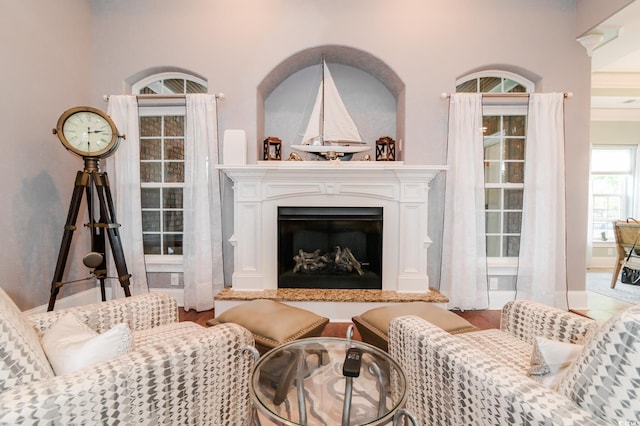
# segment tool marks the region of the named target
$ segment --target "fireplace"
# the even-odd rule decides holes
[[[382,263],[383,209],[379,207],[346,207],[338,206],[316,207],[278,207],[278,288],[366,289],[382,289]]]
[[[278,289],[280,271],[279,267],[278,216],[282,209],[296,207],[318,208],[315,213],[337,208],[375,208],[384,213],[384,226],[380,225],[382,258],[376,261],[366,253],[368,266],[381,276],[381,290],[403,293],[427,293],[429,289],[429,278],[427,274],[428,250],[431,243],[428,233],[428,201],[429,183],[434,176],[447,166],[409,166],[398,162],[347,161],[343,162],[317,161],[264,161],[254,165],[222,165],[218,166],[233,182],[234,195],[233,234],[229,240],[234,249],[232,290],[252,292]],[[308,246],[307,250],[314,251],[321,247]],[[371,251],[378,243],[371,243]]]

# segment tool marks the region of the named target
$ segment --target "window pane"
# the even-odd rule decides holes
[[[160,225],[160,211],[142,211],[142,226],[143,232],[158,232],[161,230]]]
[[[477,79],[472,79],[458,85],[456,88],[456,92],[463,93],[476,93],[477,91]]]
[[[161,139],[140,139],[140,160],[160,160],[162,152],[161,147]]]
[[[499,138],[493,138],[485,138],[484,143],[485,146],[484,151],[484,160],[500,160],[501,143]]]
[[[525,156],[524,147],[524,139],[510,139],[505,139],[504,146],[504,160],[524,160]]]
[[[505,162],[505,169],[504,182],[509,183],[524,183],[524,163],[520,162]]]
[[[517,93],[526,92],[526,88],[514,81],[509,79],[504,79],[504,83],[503,81],[505,92],[514,93],[519,92]]]
[[[521,210],[523,206],[523,189],[505,189],[504,193],[504,197],[505,209],[510,210]]]
[[[139,94],[158,94],[154,89],[148,86],[147,86],[143,88],[139,91]]]
[[[164,254],[173,255],[183,255],[183,249],[182,251],[183,243],[182,245],[183,238],[182,234],[165,234],[165,249],[163,252]]]
[[[164,182],[171,183],[180,183],[184,182],[184,162],[165,162],[165,176]]]
[[[166,116],[165,118],[164,137],[177,136],[184,136],[184,116]]]
[[[165,160],[184,160],[184,143],[183,139],[165,139],[165,149],[164,156]]]
[[[185,92],[184,88],[184,84],[185,80],[183,79],[165,79],[164,82],[165,89],[167,93],[178,94],[184,93]]]
[[[141,137],[156,136],[161,136],[161,117],[141,117],[140,120],[140,129],[139,129]]]
[[[161,254],[161,239],[160,234],[143,234],[143,240],[144,254],[157,255]]]
[[[207,92],[207,88],[199,83],[190,81],[186,81],[186,92],[189,93],[205,93]]]
[[[485,93],[491,92],[500,93],[502,92],[502,88],[501,83],[502,83],[502,79],[498,77],[483,77],[479,79],[480,81],[480,92]]]
[[[525,132],[525,116],[520,115],[518,116],[504,116],[504,134],[508,136],[524,136]]]
[[[497,210],[501,209],[502,203],[502,193],[501,189],[485,189],[485,199],[486,209],[493,210]]]
[[[165,188],[163,192],[163,208],[174,209],[182,209],[183,205],[183,192],[182,188]]]
[[[519,254],[520,238],[519,236],[504,236],[503,257],[518,257]]]
[[[486,247],[487,257],[500,257],[500,241],[501,237],[497,236],[488,236],[486,237],[486,241],[487,249]]]
[[[183,232],[183,211],[164,211],[164,232]]]
[[[495,135],[499,135],[501,131],[501,116],[484,116],[483,121],[484,133],[485,137]]]
[[[522,213],[518,212],[506,212],[504,216],[505,217],[504,226],[504,233],[515,234],[519,234],[521,230]]]
[[[500,162],[487,162],[486,160],[484,169],[485,179],[485,183],[499,183],[502,181],[501,176],[502,175],[501,171]]]
[[[151,208],[160,209],[160,188],[141,188],[141,205],[143,209],[147,209]]]
[[[631,150],[627,148],[623,149],[593,149],[592,158],[592,173],[610,173],[615,172],[628,173],[632,173],[632,159],[633,155]]]
[[[501,226],[500,221],[501,216],[499,212],[486,212],[486,233],[500,233]]]
[[[161,182],[162,170],[161,163],[153,162],[146,162],[140,164],[140,174],[141,182],[147,183],[151,183],[156,182],[156,183]]]

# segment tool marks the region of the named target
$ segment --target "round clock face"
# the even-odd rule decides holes
[[[117,147],[119,139],[115,125],[109,116],[100,110],[90,107],[77,107],[66,111],[59,119],[56,129],[56,133],[65,147],[71,151],[84,157],[105,157],[113,153]]]

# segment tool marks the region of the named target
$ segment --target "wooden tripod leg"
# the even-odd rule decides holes
[[[89,174],[85,171],[79,171],[76,176],[74,189],[71,200],[62,240],[55,271],[51,286],[51,293],[47,311],[52,311],[55,305],[56,299],[63,284],[62,280],[72,240],[73,234],[76,228],[76,223],[84,189],[88,186],[89,180]]]
[[[119,225],[116,221],[115,210],[110,190],[108,178],[106,173],[96,173],[94,179],[100,204],[101,221],[106,227],[106,231],[111,249],[119,280],[123,288],[126,297],[131,296],[130,289],[130,279],[131,275],[128,273],[119,232]]]

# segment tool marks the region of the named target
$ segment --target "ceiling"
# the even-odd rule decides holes
[[[592,54],[592,109],[601,111],[595,111],[591,116],[615,121],[617,116],[622,120],[640,120],[640,1],[635,1],[594,29],[589,34],[602,34],[602,39],[594,48]]]

